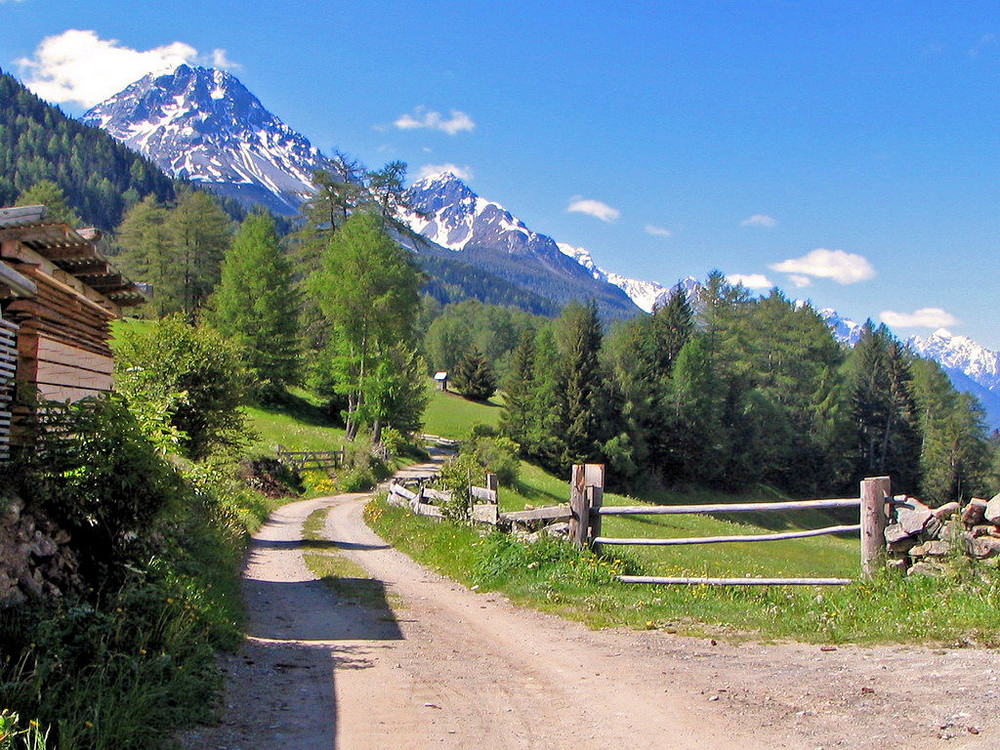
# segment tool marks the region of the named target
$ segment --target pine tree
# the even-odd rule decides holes
[[[495,394],[497,387],[497,380],[495,370],[490,362],[477,347],[471,347],[456,365],[452,374],[452,382],[456,390],[471,399],[485,402]]]
[[[531,426],[534,420],[535,382],[534,374],[535,362],[535,335],[529,332],[524,334],[514,353],[509,372],[504,382],[504,405],[500,417],[500,427],[502,434],[512,439],[522,447],[522,452],[526,455],[530,454],[530,442]]]
[[[914,392],[918,406],[922,440],[920,460],[921,472],[920,498],[926,502],[937,504],[969,497],[974,493],[991,491],[985,484],[989,461],[989,446],[984,425],[982,408],[974,398],[956,390],[941,367],[931,360],[917,359],[912,364]]]
[[[599,455],[600,429],[598,395],[601,388],[601,372],[599,362],[602,334],[596,303],[592,301],[585,305],[572,303],[565,308],[560,318],[561,350],[559,389],[560,420],[562,428],[558,437],[562,444],[561,463],[565,465],[583,463],[596,459]]]
[[[268,215],[257,213],[250,216],[242,223],[223,259],[220,282],[212,299],[212,321],[217,328],[242,348],[247,368],[256,381],[258,395],[272,394],[294,381],[297,369],[297,303],[292,281],[292,268],[279,243],[273,219]]]
[[[919,483],[920,434],[916,418],[916,404],[912,393],[910,367],[906,351],[883,324],[876,329],[869,320],[864,326],[861,337],[848,360],[848,389],[856,438],[857,454],[855,480],[864,476],[891,475],[895,486],[907,492],[917,492]]]

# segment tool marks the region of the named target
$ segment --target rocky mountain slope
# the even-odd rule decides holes
[[[265,109],[254,95],[235,77],[222,70],[182,65],[171,74],[146,76],[83,114],[83,122],[100,127],[125,144],[154,161],[166,174],[204,184],[221,194],[237,198],[244,203],[262,204],[279,214],[294,215],[303,201],[314,191],[310,175],[317,169],[333,169],[332,163],[304,137]]]
[[[453,251],[462,261],[507,278],[519,286],[551,299],[561,306],[573,300],[595,299],[604,318],[619,318],[638,314],[639,308],[623,289],[579,263],[576,258],[562,251],[557,242],[550,237],[533,231],[500,204],[480,197],[455,175],[447,172],[417,182],[407,193],[407,200],[412,209],[400,217],[416,232],[439,246]]]

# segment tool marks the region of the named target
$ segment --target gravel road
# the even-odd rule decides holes
[[[1000,653],[978,649],[932,650],[917,646],[825,649],[817,645],[731,643],[628,630],[591,631],[582,625],[517,607],[497,594],[475,592],[426,570],[384,543],[362,521],[366,495],[343,495],[289,504],[278,511],[254,538],[243,581],[251,622],[243,649],[223,661],[228,683],[222,723],[188,732],[180,740],[187,749],[263,750],[476,748],[679,749],[869,748],[919,750],[923,748],[1000,748]],[[318,508],[330,508],[324,532],[333,547],[368,570],[372,595],[385,596],[391,608],[368,608],[339,598],[306,569],[299,546],[303,521]]]

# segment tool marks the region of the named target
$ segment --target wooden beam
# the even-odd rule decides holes
[[[824,508],[859,507],[861,503],[860,498],[845,498],[843,499],[828,499],[801,501],[789,501],[754,503],[709,504],[681,505],[605,506],[598,511],[601,515],[634,515],[643,514],[660,515],[683,514],[706,514],[744,512],[798,510]]]
[[[754,542],[777,541],[818,536],[839,533],[848,533],[860,531],[861,525],[843,525],[791,532],[785,532],[770,534],[741,535],[708,537],[658,538],[632,538],[600,537],[594,540],[595,543],[613,545],[669,546],[699,544],[741,542]]]
[[[558,506],[549,506],[541,508],[521,511],[506,512],[501,514],[500,518],[505,521],[523,523],[534,521],[562,519],[567,519],[571,518],[571,510],[569,505],[560,505]]]
[[[618,580],[624,583],[686,585],[715,585],[719,586],[734,585],[845,585],[852,583],[852,579],[830,578],[719,578],[697,577],[668,577],[646,576],[618,576]]]

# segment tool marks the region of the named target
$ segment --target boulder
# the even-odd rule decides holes
[[[935,557],[942,557],[948,555],[951,551],[952,547],[950,543],[940,540],[931,540],[912,548],[909,553],[911,557],[922,557],[926,556]]]
[[[1000,539],[992,537],[987,536],[976,538],[969,540],[968,550],[970,555],[978,559],[987,559],[995,557],[1000,554]]]
[[[922,532],[920,533],[919,538],[923,540],[932,540],[941,538],[944,525],[937,517],[932,515],[932,516],[927,522]]]
[[[960,510],[960,504],[956,502],[948,502],[932,511],[936,518],[942,521],[945,521]]]
[[[1000,524],[1000,494],[997,494],[988,502],[984,511],[984,516],[987,521],[994,524]]]
[[[907,571],[907,576],[927,576],[936,577],[942,575],[944,571],[940,566],[934,563],[926,561],[920,561],[911,566]]]
[[[987,500],[980,498],[972,498],[969,503],[962,512],[962,520],[965,525],[971,527],[982,523],[988,502]]]
[[[915,537],[908,536],[896,541],[890,541],[887,545],[887,549],[890,554],[903,554],[904,556],[915,546],[919,544],[919,540]]]
[[[886,527],[884,531],[884,536],[886,540],[890,545],[903,544],[908,540],[913,539],[916,544],[915,535],[907,531],[899,524],[895,523]]]
[[[933,519],[938,522],[938,532],[940,528],[940,522],[930,508],[915,498],[900,495],[896,500],[895,509],[897,522],[901,528],[908,535],[915,535],[924,532]]]

